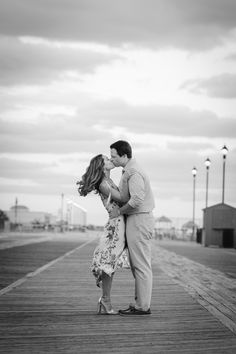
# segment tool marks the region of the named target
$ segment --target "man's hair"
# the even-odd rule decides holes
[[[110,149],[116,149],[117,152],[120,157],[126,154],[128,158],[132,158],[132,149],[130,145],[127,141],[120,140],[110,145]]]

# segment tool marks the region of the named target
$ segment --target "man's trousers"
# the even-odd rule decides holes
[[[152,278],[151,255],[151,247],[154,230],[154,218],[152,212],[148,213],[140,213],[129,215],[127,216],[126,225],[126,233],[127,241],[130,257],[131,268],[135,281],[135,307],[145,311],[149,309],[151,304],[152,288]]]

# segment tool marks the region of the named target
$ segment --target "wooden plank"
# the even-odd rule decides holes
[[[96,287],[94,279],[89,270],[95,243],[91,243],[80,249],[76,250],[28,279],[23,283],[0,297],[0,352],[17,354],[64,353],[166,353],[194,353],[233,353],[236,349],[236,337],[229,329],[224,326],[192,297],[188,292],[161,269],[160,264],[154,263],[153,268],[154,277],[153,288],[152,315],[139,317],[105,316],[96,315],[96,303],[100,295],[100,289]],[[112,297],[114,307],[118,309],[126,307],[128,303],[132,301],[132,295],[134,291],[134,283],[130,270],[117,271],[114,279]]]
[[[165,250],[156,243],[155,246],[155,261],[166,274],[171,277],[188,291],[188,293],[216,317],[227,327],[236,334],[236,279],[229,278],[219,271],[210,268],[188,259],[182,256],[177,255],[176,253]]]

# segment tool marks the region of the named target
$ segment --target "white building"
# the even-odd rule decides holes
[[[56,217],[50,213],[38,211],[30,211],[28,207],[21,205],[15,204],[17,205],[12,206],[9,211],[5,211],[5,214],[8,216],[10,223],[25,226],[31,226],[34,224],[42,224],[47,225],[56,223]]]
[[[67,203],[66,220],[69,228],[75,228],[79,226],[85,227],[87,223],[87,210],[82,207],[73,201],[71,200],[67,200]]]

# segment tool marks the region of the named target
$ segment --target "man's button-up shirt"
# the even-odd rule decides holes
[[[140,213],[145,212],[149,212],[153,210],[155,206],[154,199],[149,180],[145,173],[141,169],[134,159],[130,159],[124,168],[124,172],[122,175],[119,187],[120,192],[123,203],[127,203],[134,209],[128,214]]]

